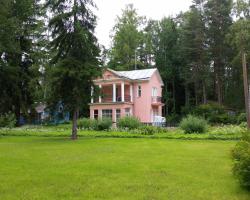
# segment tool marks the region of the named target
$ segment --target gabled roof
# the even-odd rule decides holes
[[[159,72],[157,68],[145,69],[140,70],[124,71],[116,71],[109,68],[106,69],[111,72],[121,78],[125,78],[131,80],[148,80],[152,77],[154,73],[156,73],[161,83],[161,85],[164,85]]]

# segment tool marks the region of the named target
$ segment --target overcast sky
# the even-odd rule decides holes
[[[180,11],[184,11],[188,10],[188,9],[191,4],[192,0],[93,0],[97,5],[98,9],[95,13],[98,18],[98,23],[96,29],[96,35],[98,39],[100,44],[104,45],[107,49],[110,45],[110,32],[115,23],[115,20],[118,15],[120,16],[122,12],[122,9],[124,9],[126,4],[132,3],[137,10],[138,14],[141,16],[146,16],[147,18],[156,19],[158,20],[165,16],[174,16],[180,12]]]

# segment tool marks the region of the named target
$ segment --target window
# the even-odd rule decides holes
[[[152,89],[152,96],[155,97],[157,96],[157,89],[158,88],[154,87]]]
[[[94,119],[98,119],[98,110],[94,110]]]
[[[131,109],[129,108],[125,108],[125,116],[130,116],[131,114]]]
[[[102,110],[102,118],[108,118],[112,119],[112,109],[106,109]]]
[[[142,93],[141,85],[138,85],[138,97],[141,97]]]
[[[121,115],[121,110],[120,109],[116,109],[116,121],[118,121],[120,119]]]

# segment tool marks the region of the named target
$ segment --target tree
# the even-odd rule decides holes
[[[138,15],[132,4],[130,4],[126,6],[126,7],[122,12],[122,16],[117,18],[117,21],[113,29],[113,34],[112,38],[113,42],[112,47],[110,51],[110,61],[109,66],[114,69],[125,70],[130,70],[134,69],[137,61],[137,56],[138,54],[137,49],[139,46],[141,42],[142,38],[142,33],[139,29],[143,22],[143,18],[138,16]]]
[[[250,56],[247,56],[250,52],[250,1],[241,0],[237,0],[235,4],[234,5],[234,13],[237,20],[230,28],[230,31],[228,35],[228,40],[232,47],[236,50],[235,53],[233,60],[235,67],[239,71],[241,71],[239,67],[241,62],[242,66],[244,87],[245,105],[245,108],[247,115],[248,128],[250,128],[250,122],[249,91],[248,74],[247,65],[247,57],[249,61]],[[240,80],[241,81],[238,85],[237,87],[242,86],[242,83],[241,79],[238,75],[238,80]],[[241,89],[240,92],[242,91]]]
[[[156,65],[160,72],[163,79],[164,85],[164,100],[166,104],[170,107],[171,103],[172,105],[172,112],[176,112],[176,94],[177,88],[176,86],[178,82],[179,75],[179,71],[177,57],[176,58],[177,52],[177,46],[178,34],[176,26],[176,24],[172,18],[164,18],[159,22],[157,30],[157,40],[155,40],[155,59]],[[168,112],[168,110],[165,111]]]
[[[90,100],[90,92],[93,78],[98,75],[99,70],[98,68],[99,62],[97,58],[99,55],[99,49],[96,38],[94,35],[94,31],[96,23],[96,17],[93,13],[90,8],[95,6],[92,0],[76,0],[72,1],[62,0],[49,0],[45,6],[52,12],[53,16],[49,23],[52,34],[51,48],[56,53],[52,60],[54,65],[51,69],[50,86],[50,100],[54,105],[60,102],[73,113],[73,122],[71,139],[77,139],[77,120],[80,107],[87,104]]]
[[[28,110],[31,110],[31,106],[33,103],[33,99],[31,93],[31,81],[34,76],[34,71],[33,66],[36,61],[35,51],[37,43],[37,37],[38,29],[41,25],[41,21],[38,20],[40,4],[39,5],[39,0],[25,0],[13,1],[7,0],[5,1],[1,1],[0,22],[0,29],[2,30],[0,34],[0,51],[1,59],[0,63],[1,89],[3,93],[3,97],[0,102],[1,106],[0,112],[6,112],[10,111],[15,112],[17,120],[19,123],[20,113],[28,114]]]
[[[209,80],[209,72],[210,74],[209,68],[207,51],[206,42],[205,25],[203,13],[203,8],[199,1],[191,6],[189,11],[182,15],[182,21],[179,28],[180,36],[179,44],[180,53],[183,57],[182,60],[185,64],[182,66],[181,75],[184,80],[185,84],[186,106],[189,106],[189,100],[190,102],[189,93],[189,88],[190,84],[194,85],[195,105],[198,105],[200,102],[205,103],[207,102],[207,88]]]
[[[232,23],[232,19],[230,15],[232,7],[232,0],[207,0],[204,6],[204,9],[206,20],[207,33],[209,49],[211,57],[211,63],[213,67],[214,75],[215,88],[218,103],[221,104],[223,103],[224,95],[224,86],[226,70],[229,64],[229,60],[230,48],[226,43],[225,37],[228,32],[230,27]]]

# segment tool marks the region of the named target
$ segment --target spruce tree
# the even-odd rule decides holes
[[[46,5],[53,17],[50,20],[49,24],[52,34],[52,39],[51,44],[52,50],[55,54],[51,61],[54,67],[51,67],[50,78],[50,102],[57,104],[61,101],[66,109],[70,110],[73,114],[72,139],[77,139],[77,120],[80,108],[90,102],[90,91],[93,84],[92,79],[97,76],[100,70],[98,68],[99,63],[98,59],[99,53],[99,49],[96,38],[94,35],[94,31],[96,23],[96,17],[91,10],[95,5],[92,0],[49,0]]]

